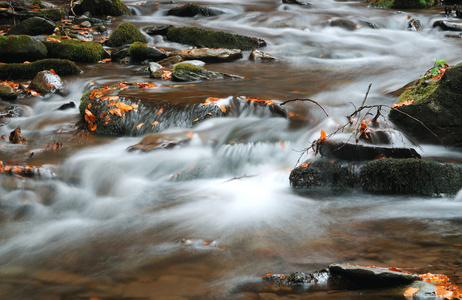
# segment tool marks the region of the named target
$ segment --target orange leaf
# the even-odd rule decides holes
[[[110,118],[111,117],[107,116],[105,117],[105,121],[103,125],[106,126],[110,120]]]
[[[158,121],[154,121],[152,124],[152,125],[156,125],[160,123]]]
[[[325,141],[327,138],[326,134],[324,130],[321,130],[321,134],[320,138],[319,138],[317,143],[319,144]]]
[[[109,111],[112,114],[114,114],[120,117],[123,117],[124,113],[124,111],[120,108],[114,108]]]
[[[136,126],[136,127],[138,130],[142,127],[144,123],[141,123]]]
[[[157,115],[161,114],[163,112],[163,108],[161,108],[157,111]]]
[[[310,162],[300,165],[301,168],[305,168],[309,166],[311,162]]]
[[[437,297],[444,299],[449,299],[449,300],[454,298],[455,296],[453,292],[451,291],[449,291],[441,287],[437,287],[439,288],[434,289],[434,291]]]
[[[420,288],[419,288],[410,287],[406,289],[404,295],[406,297],[410,297],[416,293],[416,292],[420,290]]]
[[[116,105],[116,107],[122,109],[124,111],[129,111],[133,109],[131,105],[128,105],[123,102],[118,102]]]

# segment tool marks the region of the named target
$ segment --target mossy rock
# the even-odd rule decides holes
[[[439,143],[443,142],[446,145],[462,147],[462,120],[460,117],[462,114],[462,84],[462,63],[446,70],[441,79],[421,80],[402,93],[398,100],[399,103],[407,101],[415,103],[399,107],[390,111],[389,118],[404,131],[412,137],[422,142]],[[422,122],[429,130],[428,130],[420,123]],[[430,129],[434,134],[429,131]]]
[[[29,61],[33,61],[43,59],[47,56],[47,50],[45,46],[39,41],[27,35],[10,35],[8,36],[0,36],[0,61],[5,63],[9,63]]]
[[[190,63],[185,62],[183,63],[179,63],[174,66],[172,73],[172,79],[179,81],[199,81],[212,80],[233,79],[243,79],[242,77],[235,75],[228,74],[210,71],[203,68]]]
[[[135,42],[147,43],[147,38],[140,31],[137,27],[130,23],[122,23],[115,29],[108,40],[107,45],[111,47],[118,47],[127,44],[131,44]]]
[[[0,64],[0,79],[4,80],[19,79],[31,79],[35,77],[40,71],[53,69],[58,75],[72,75],[79,74],[81,71],[77,65],[73,62],[68,60],[56,59],[43,59],[32,63],[24,64],[20,63]]]
[[[75,12],[80,15],[88,11],[93,15],[102,16],[108,15],[112,16],[131,15],[130,9],[120,0],[82,0],[80,4],[75,6],[74,9]]]
[[[219,48],[250,50],[264,46],[266,46],[266,42],[261,39],[235,34],[228,33],[226,32],[203,29],[196,27],[170,27],[167,32],[167,39],[176,42],[200,47]]]
[[[430,196],[434,195],[451,194],[456,194],[462,187],[462,166],[453,164],[445,164],[427,160],[419,159],[385,159],[370,162],[361,168],[360,175],[360,184],[362,189],[368,192],[386,194],[417,194]]]
[[[402,9],[414,9],[427,8],[431,7],[435,5],[435,0],[371,0],[370,5],[373,7],[385,8]]]
[[[105,57],[106,53],[104,49],[101,44],[96,43],[92,42],[86,42],[78,40],[70,39],[61,39],[60,42],[43,41],[48,50],[48,58],[54,58],[67,59],[78,62],[84,62],[93,63],[98,61]]]
[[[167,57],[167,55],[165,52],[158,49],[154,47],[149,46],[144,43],[140,42],[135,42],[130,46],[129,50],[129,54],[133,62],[141,62],[146,60],[153,61],[158,61]]]
[[[57,8],[50,8],[48,9],[39,9],[41,10],[32,11],[33,14],[38,16],[41,17],[49,19],[53,21],[57,22],[66,17],[66,13],[63,9]]]
[[[325,161],[311,162],[307,167],[298,167],[293,170],[290,175],[290,182],[292,187],[299,188],[319,188],[342,189],[353,188],[356,182],[356,178],[350,163],[338,162],[333,163]]]
[[[55,28],[56,27],[54,23],[41,17],[31,17],[17,24],[16,26],[12,27],[8,33],[8,35],[39,35],[44,34],[48,35],[53,33]]]
[[[219,10],[213,9],[203,6],[197,5],[198,4],[188,3],[190,4],[181,5],[177,7],[171,9],[167,12],[167,16],[171,15],[175,16],[184,17],[193,17],[198,15],[203,16],[216,16],[222,14],[223,14],[223,12]]]

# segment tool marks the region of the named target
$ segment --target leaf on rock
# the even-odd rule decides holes
[[[410,287],[406,289],[404,295],[405,297],[409,297],[413,296],[416,292],[420,290],[420,288],[419,288]]]

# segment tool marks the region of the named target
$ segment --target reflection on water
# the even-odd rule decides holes
[[[460,243],[462,196],[439,198],[404,197],[369,195],[357,192],[295,191],[290,188],[288,177],[304,149],[318,137],[321,129],[332,132],[364,97],[368,84],[373,83],[367,102],[392,104],[396,99],[385,95],[424,73],[431,66],[433,58],[444,58],[451,64],[457,63],[460,40],[447,39],[430,25],[442,15],[438,10],[403,12],[370,9],[360,2],[311,1],[310,7],[295,7],[274,1],[202,1],[227,12],[220,17],[187,19],[163,16],[171,5],[149,2],[138,8],[141,14],[129,20],[141,28],[162,24],[197,25],[261,37],[270,44],[264,50],[279,58],[278,62],[266,64],[241,60],[233,63],[208,65],[208,69],[245,76],[245,80],[173,85],[169,82],[157,82],[136,74],[137,66],[111,64],[82,66],[84,74],[66,79],[71,94],[64,98],[56,96],[30,103],[20,103],[23,113],[0,128],[0,135],[7,134],[19,125],[29,140],[28,146],[1,143],[2,159],[44,165],[54,176],[40,180],[0,177],[0,291],[9,299],[190,299],[257,299],[257,292],[265,290],[259,278],[267,273],[312,272],[335,262],[402,267],[417,272],[430,272],[461,276]],[[163,84],[161,89],[139,92],[141,98],[160,97],[174,101],[202,101],[207,97],[251,96],[282,101],[297,97],[312,98],[324,106],[330,115],[327,119],[319,108],[310,103],[292,103],[285,108],[304,117],[301,125],[295,126],[288,119],[265,117],[248,112],[236,117],[207,120],[193,128],[190,142],[181,146],[144,153],[125,149],[140,142],[141,137],[82,137],[74,126],[79,117],[77,107],[62,112],[55,109],[71,100],[78,105],[84,88],[93,80],[100,86],[125,80]],[[423,145],[422,156],[461,161],[460,150]],[[364,26],[354,31],[329,26],[327,22],[336,18],[346,18],[356,22],[364,20],[377,24],[378,30]],[[302,294],[284,291],[279,299],[325,299],[326,293]],[[408,18],[419,18],[424,28],[421,32],[407,31]],[[64,147],[58,151],[43,151],[45,143],[63,141]],[[201,242],[217,241],[217,245],[196,247],[182,242],[183,238]],[[359,299],[360,293],[344,292],[329,298]],[[167,137],[184,134],[184,128],[171,128],[161,133]],[[162,47],[177,47],[158,37],[152,37]],[[250,291],[243,286],[253,282],[260,287]],[[399,138],[394,145],[399,146],[406,142]],[[363,295],[373,298],[373,291]]]

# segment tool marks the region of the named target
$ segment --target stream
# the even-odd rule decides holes
[[[432,28],[433,21],[447,18],[441,6],[433,9],[402,11],[369,8],[367,3],[355,1],[311,0],[311,6],[286,5],[277,0],[231,1],[201,1],[205,5],[225,11],[221,16],[185,18],[164,15],[168,9],[188,1],[177,1],[173,4],[150,1],[125,1],[138,12],[136,16],[115,18],[109,28],[126,21],[141,29],[166,24],[178,26],[196,26],[263,38],[269,45],[262,50],[280,59],[274,62],[255,62],[246,60],[250,51],[245,51],[243,59],[230,63],[206,64],[208,70],[240,75],[244,80],[179,83],[151,79],[136,72],[143,66],[127,64],[79,64],[84,73],[64,78],[70,95],[63,97],[56,95],[0,103],[17,106],[19,116],[7,119],[0,133],[6,136],[19,125],[28,144],[0,143],[0,161],[40,166],[49,171],[38,179],[0,175],[0,291],[1,299],[104,299],[404,299],[398,294],[379,294],[374,290],[328,292],[324,291],[273,289],[261,280],[268,273],[314,272],[334,263],[344,263],[396,267],[419,273],[440,273],[454,277],[454,283],[462,284],[462,195],[439,197],[373,195],[355,191],[296,191],[289,186],[290,170],[314,154],[300,155],[325,130],[328,134],[347,122],[346,117],[361,104],[371,83],[367,104],[394,104],[398,97],[393,93],[431,68],[435,59],[445,59],[450,66],[461,62],[462,39],[444,37],[447,32]],[[128,147],[141,142],[142,136],[108,137],[94,135],[82,136],[75,125],[79,120],[78,105],[83,92],[94,82],[101,87],[122,81],[148,82],[163,85],[158,89],[138,90],[140,97],[166,99],[172,101],[203,101],[208,97],[227,97],[250,96],[278,101],[300,98],[312,98],[325,108],[329,117],[312,102],[292,102],[285,107],[301,117],[301,122],[243,110],[238,116],[208,119],[193,128],[172,127],[158,133],[167,137],[190,130],[193,134],[189,144],[149,152],[127,151]],[[435,145],[415,145],[394,129],[394,146],[414,147],[425,158],[462,162],[462,151]],[[328,25],[338,17],[363,24],[374,23],[377,29],[364,25],[353,31]],[[183,49],[189,46],[172,43],[159,36],[149,36],[150,43],[165,49]],[[408,29],[409,19],[420,19],[422,31]],[[71,101],[78,107],[62,111],[56,108]],[[44,149],[56,142],[64,144],[60,149]],[[335,135],[340,139],[348,139],[348,132]],[[278,298],[264,298],[266,293],[276,293]]]

